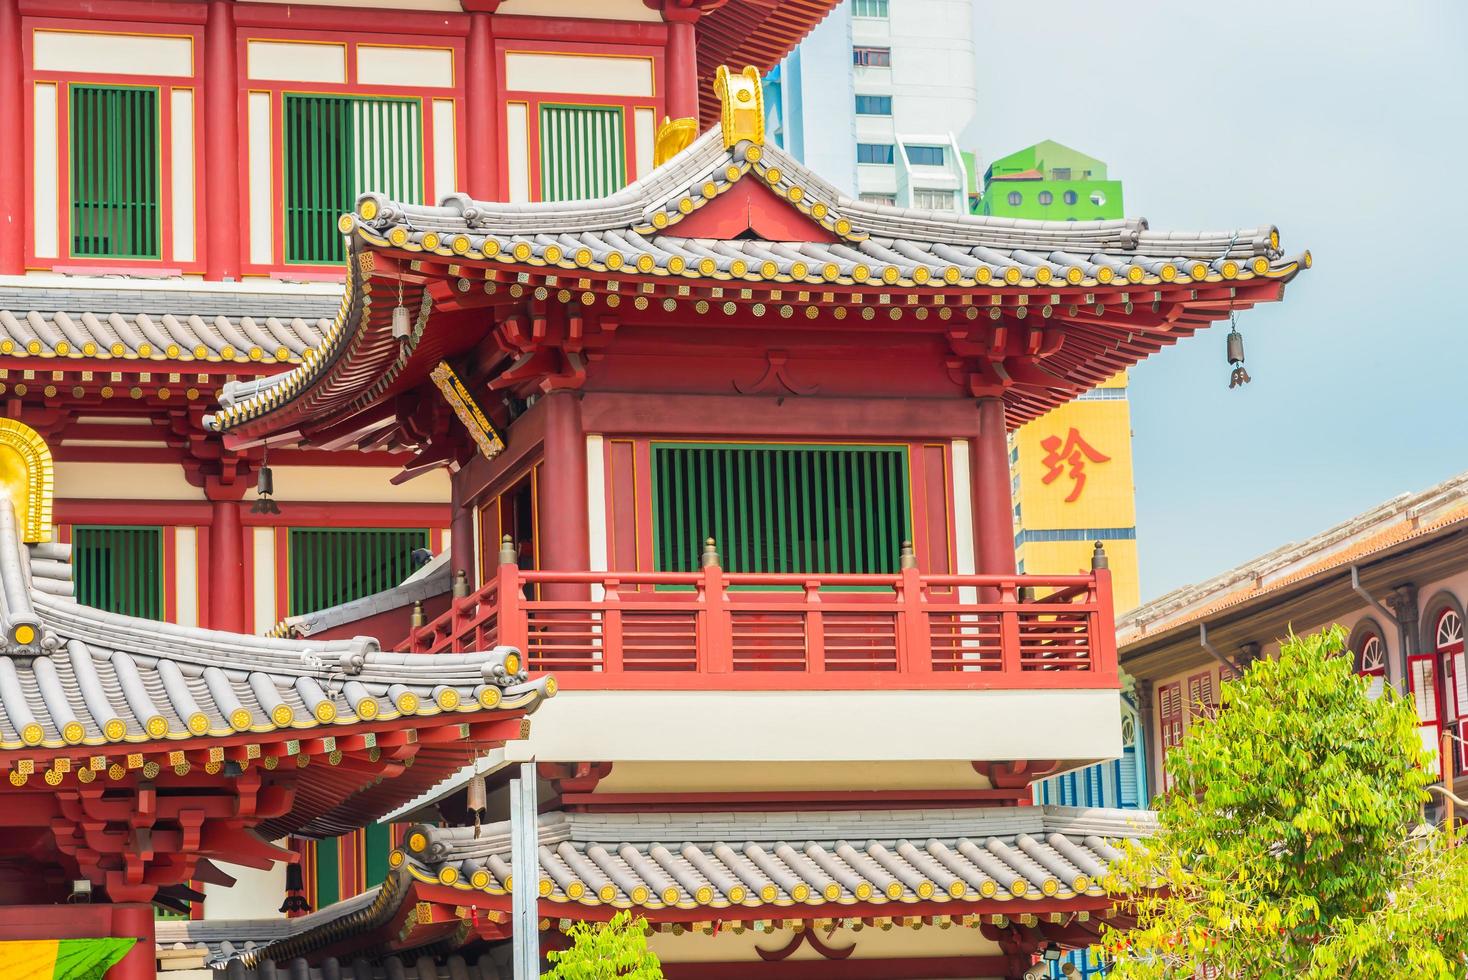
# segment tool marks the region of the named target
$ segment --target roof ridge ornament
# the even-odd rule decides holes
[[[655,134],[654,159],[654,167],[659,167],[675,157],[693,143],[698,134],[698,123],[696,119],[688,117],[674,119],[666,117]]]
[[[14,506],[17,526],[21,540],[26,543],[41,543],[51,540],[51,518],[54,483],[54,468],[52,454],[43,437],[35,430],[16,419],[0,418],[0,499],[8,498]]]
[[[747,66],[738,74],[732,73],[727,65],[720,65],[717,70],[713,90],[721,102],[721,122],[724,148],[729,149],[746,140],[757,147],[764,144],[764,113],[762,87],[759,72],[752,66]]]

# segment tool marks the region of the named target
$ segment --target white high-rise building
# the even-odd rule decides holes
[[[847,175],[843,189],[868,201],[939,210],[966,210],[973,177],[955,138],[969,125],[978,105],[977,76],[970,0],[846,0],[782,63],[774,80],[780,97],[770,100],[771,128],[778,140],[804,162],[839,182]]]

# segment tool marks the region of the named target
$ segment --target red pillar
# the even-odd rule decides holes
[[[540,565],[543,569],[555,571],[584,571],[589,569],[589,543],[586,458],[586,442],[579,395],[571,391],[554,391],[542,398],[545,414],[544,459],[537,485]],[[547,598],[569,598],[585,595],[586,588],[547,590]]]
[[[241,230],[246,212],[245,202],[240,194],[239,103],[237,98],[236,45],[232,0],[210,0],[205,34],[204,101],[203,129],[205,142],[206,277],[212,280],[239,279]]]
[[[24,169],[25,152],[31,141],[24,129],[21,23],[17,0],[0,0],[0,132],[10,134],[10,138],[0,141],[0,274],[20,274],[24,271],[25,219],[26,215]]]
[[[456,473],[451,486],[451,580],[462,569],[471,590],[477,588],[477,564],[475,560],[476,514],[473,503],[464,501],[461,495],[461,481]],[[491,546],[498,547],[498,541]]]
[[[499,196],[496,191],[497,164],[496,138],[498,107],[495,97],[495,69],[490,12],[475,12],[470,14],[466,59],[466,124],[464,190],[477,200],[494,200]]]
[[[673,119],[699,116],[699,98],[694,24],[700,14],[698,10],[666,4],[663,14],[668,25],[668,38],[666,50],[666,114]]]
[[[155,944],[154,912],[151,904],[120,904],[112,907],[112,935],[118,937],[136,937],[138,941],[130,952],[107,972],[107,980],[155,980],[157,959]]]
[[[1014,528],[1009,459],[1003,400],[995,396],[978,399],[978,434],[974,441],[974,512],[977,540],[976,571],[981,574],[1010,574],[1015,573]]]
[[[248,585],[244,580],[242,551],[243,537],[239,501],[215,499],[212,503],[212,518],[209,530],[209,558],[208,579],[204,584],[208,592],[209,605],[208,628],[241,633],[246,632],[244,618],[245,591]]]

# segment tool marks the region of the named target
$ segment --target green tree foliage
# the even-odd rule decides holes
[[[1221,711],[1193,726],[1182,743],[1167,754],[1173,786],[1159,804],[1159,832],[1142,848],[1131,847],[1110,884],[1137,919],[1135,929],[1104,931],[1101,948],[1115,962],[1111,980],[1213,976],[1254,980],[1351,977],[1360,980],[1464,977],[1468,951],[1468,850],[1446,848],[1442,833],[1421,828],[1421,810],[1431,781],[1412,703],[1391,693],[1374,700],[1344,651],[1344,631],[1337,626],[1318,635],[1288,637],[1277,659],[1256,661],[1242,678],[1223,684]]]
[[[609,980],[613,978],[630,978],[634,980],[662,980],[663,975],[658,958],[648,947],[646,921],[640,918],[633,919],[627,911],[619,911],[609,922],[601,923],[578,922],[567,932],[573,945],[567,950],[547,952],[553,968],[542,976],[542,980]]]

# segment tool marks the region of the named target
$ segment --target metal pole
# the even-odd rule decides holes
[[[539,977],[539,926],[538,905],[539,887],[537,791],[536,763],[531,762],[520,765],[520,775],[510,780],[511,831],[513,888],[513,956],[515,980],[534,980]]]
[[[1453,735],[1449,730],[1444,730],[1441,739],[1440,759],[1444,788],[1445,814],[1444,827],[1447,846],[1452,849],[1455,845],[1455,798],[1452,792],[1454,784]]]

